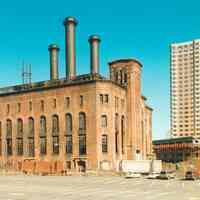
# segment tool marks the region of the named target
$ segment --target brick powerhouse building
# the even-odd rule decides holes
[[[58,53],[59,49],[57,45],[49,45],[50,59],[50,80],[41,82],[26,84],[10,87],[0,89],[0,139],[1,167],[3,168],[33,172],[59,173],[66,170],[77,171],[81,169],[92,170],[117,170],[121,160],[126,159],[146,159],[151,152],[152,148],[151,143],[152,142],[151,123],[152,109],[146,105],[146,99],[141,94],[141,71],[142,65],[136,59],[123,59],[114,61],[109,63],[110,71],[110,78],[108,79],[99,74],[99,44],[100,40],[96,35],[89,38],[91,57],[91,73],[83,75],[76,76],[75,41],[75,29],[77,22],[73,17],[67,17],[64,22],[66,37],[66,78],[59,80],[58,73]]]

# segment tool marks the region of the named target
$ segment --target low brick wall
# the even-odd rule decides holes
[[[36,169],[36,162],[33,160],[25,160],[23,163],[22,171],[25,173],[35,173]]]
[[[11,159],[6,161],[4,160],[0,160],[0,171],[13,172],[22,172],[28,174],[34,174],[47,175],[56,174],[61,175],[66,173],[66,172],[63,161],[53,161],[37,160],[31,159],[21,160],[17,160]]]

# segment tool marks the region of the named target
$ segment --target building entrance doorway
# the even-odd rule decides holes
[[[78,166],[79,172],[86,172],[86,162],[82,160],[80,160],[77,162]]]

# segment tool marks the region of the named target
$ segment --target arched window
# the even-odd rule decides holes
[[[68,154],[72,154],[73,148],[72,150],[73,146],[72,133],[72,115],[69,113],[67,113],[66,116],[66,153]]]
[[[45,116],[41,116],[40,119],[40,136],[45,136],[46,134],[46,117]]]
[[[58,135],[59,133],[59,117],[57,115],[53,115],[52,120],[52,131],[53,135]]]
[[[127,72],[124,72],[124,83],[127,83],[128,81]]]
[[[122,116],[121,121],[121,143],[122,155],[124,152],[124,148],[125,144],[124,146],[125,142],[125,118],[126,117]]]
[[[72,133],[72,115],[69,113],[67,113],[66,116],[66,135],[71,135]]]
[[[115,81],[118,82],[118,71],[115,71]]]
[[[16,141],[17,151],[17,155],[23,155],[23,121],[22,119],[18,119],[17,122],[17,130]]]
[[[34,137],[34,120],[31,116],[28,120],[28,136],[30,137]]]
[[[23,137],[23,123],[22,119],[18,119],[17,122],[17,137]]]
[[[123,70],[120,70],[120,83],[123,84]]]
[[[29,111],[32,111],[32,101],[30,101],[29,104]]]
[[[115,130],[118,131],[119,129],[119,116],[116,112],[115,117]]]
[[[40,119],[40,153],[41,155],[45,155],[46,153],[46,118],[45,116],[41,116]]]
[[[86,153],[86,117],[85,113],[81,112],[80,114],[79,112],[79,154],[81,155],[85,155]]]
[[[119,116],[116,112],[115,117],[115,152],[118,153],[118,146],[119,138],[118,140],[119,130]]]
[[[28,156],[33,157],[35,156],[35,146],[34,141],[35,143],[34,138],[34,134],[35,130],[34,125],[34,119],[31,117],[29,117],[28,122]]]
[[[41,111],[44,111],[44,100],[41,100],[40,103]]]
[[[101,126],[102,128],[106,128],[107,126],[107,116],[106,115],[102,115],[101,118]]]
[[[53,115],[52,118],[52,135],[53,139],[52,137],[53,141],[53,154],[59,154],[59,117],[57,115]]]
[[[12,122],[9,118],[6,122],[6,139],[7,151],[7,155],[10,156],[12,155]]]
[[[86,130],[86,120],[85,113],[81,113],[83,112],[79,113],[79,130]]]

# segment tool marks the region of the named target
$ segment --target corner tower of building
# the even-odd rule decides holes
[[[140,114],[141,112],[141,70],[142,64],[138,61],[134,59],[120,59],[122,60],[117,60],[110,63],[109,62],[110,68],[110,76],[111,80],[127,88],[127,93],[126,97],[127,101],[127,123],[126,127],[128,127],[126,131],[127,133],[127,159],[138,159],[140,158],[142,149],[141,148],[141,122],[140,124],[141,118]]]

